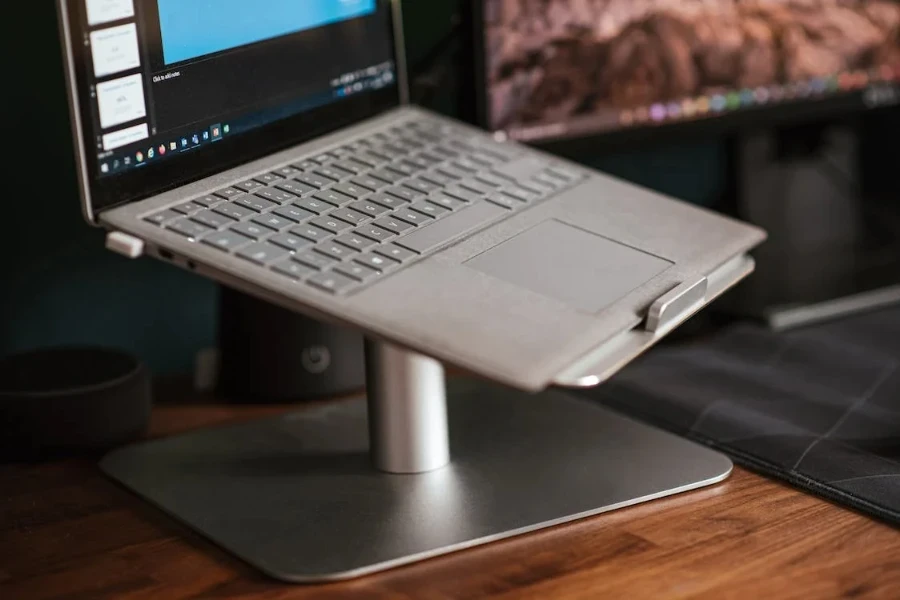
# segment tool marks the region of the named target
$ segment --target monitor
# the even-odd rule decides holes
[[[896,83],[900,78],[900,3],[890,0],[479,0],[476,10],[478,52],[480,123],[489,129],[532,144],[625,133],[656,132],[661,127],[698,123],[740,125],[759,119],[795,118],[834,109],[855,109],[898,102]]]
[[[81,177],[90,212],[159,192],[310,138],[400,103],[390,0],[218,0],[213,11],[208,0],[60,0],[63,33],[80,51],[73,58],[76,137],[89,168]]]

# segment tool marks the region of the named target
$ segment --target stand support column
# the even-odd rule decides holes
[[[384,343],[367,341],[365,345],[370,451],[374,464],[379,470],[391,473],[420,473],[435,470],[448,464],[450,460],[445,377],[441,362]]]

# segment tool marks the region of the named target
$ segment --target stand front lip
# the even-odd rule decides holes
[[[673,330],[753,272],[756,261],[748,254],[741,254],[727,261],[707,275],[688,279],[659,298],[651,307],[647,316],[639,326],[615,336],[581,358],[554,378],[553,384],[566,388],[583,389],[595,387],[607,380],[644,352],[653,346]]]

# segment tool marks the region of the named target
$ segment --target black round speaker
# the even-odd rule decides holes
[[[149,374],[143,364],[135,358],[119,350],[91,347],[61,347],[16,354],[0,360],[0,458],[7,460],[32,460],[101,451],[140,437],[147,429],[152,404]]]

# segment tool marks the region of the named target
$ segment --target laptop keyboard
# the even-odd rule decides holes
[[[215,192],[145,216],[144,220],[289,278],[333,294],[346,294],[370,284],[446,246],[481,227],[548,198],[582,180],[581,172],[518,149],[468,135],[438,122],[417,119],[260,175]]]

